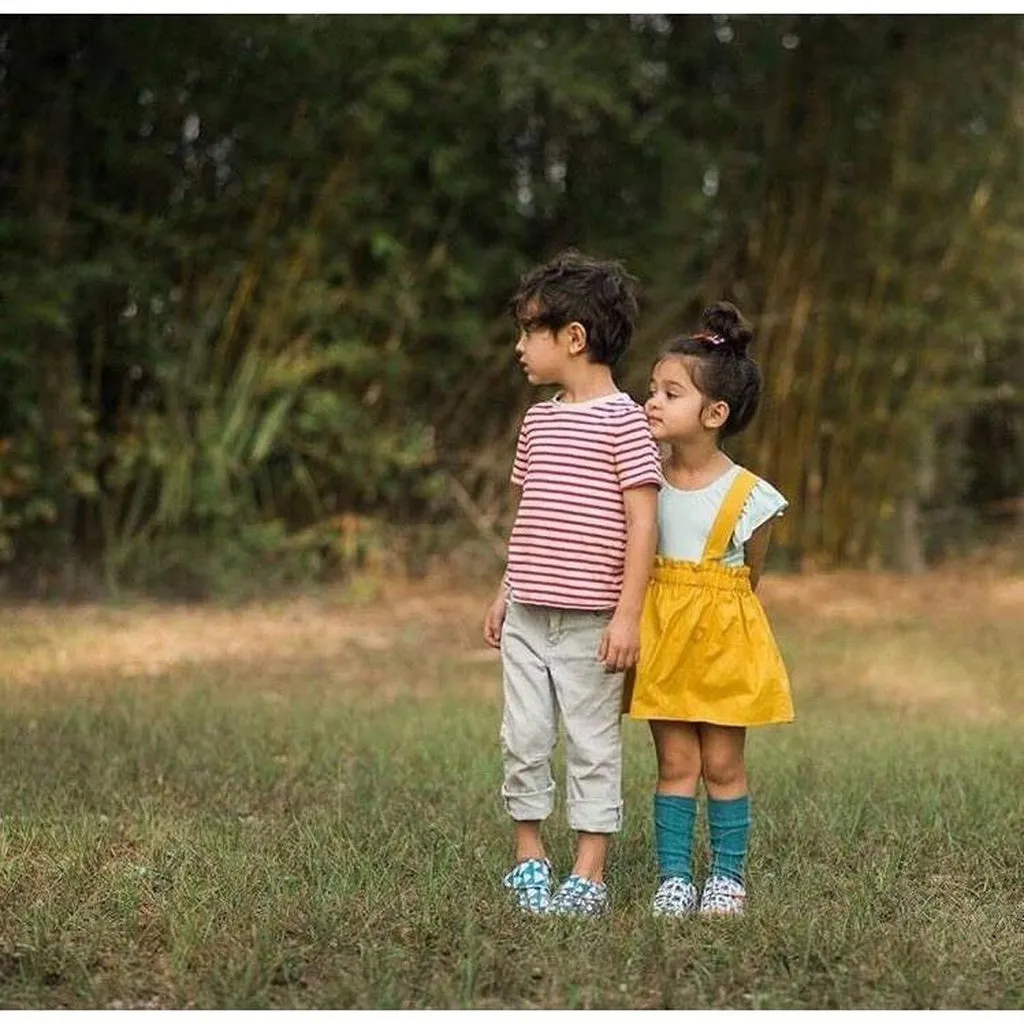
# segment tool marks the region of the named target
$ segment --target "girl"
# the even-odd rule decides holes
[[[744,875],[750,825],[750,808],[744,762],[745,727],[793,720],[793,711],[787,674],[760,603],[754,594],[767,554],[772,520],[787,508],[787,500],[769,484],[730,460],[719,444],[748,425],[757,408],[761,389],[760,372],[746,351],[753,334],[735,307],[723,301],[704,310],[700,332],[671,341],[654,368],[646,410],[655,439],[669,447],[658,505],[659,547],[641,621],[640,658],[629,709],[632,717],[649,720],[659,765],[655,801],[655,832],[660,884],[653,901],[654,914],[743,913],[745,898]],[[698,902],[691,866],[698,782],[704,780],[712,855],[709,873]]]

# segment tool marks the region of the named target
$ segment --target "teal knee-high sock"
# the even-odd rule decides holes
[[[697,803],[695,797],[656,794],[654,802],[656,851],[660,878],[679,877],[692,883],[692,866],[693,834],[697,811]]]
[[[712,853],[711,874],[728,877],[742,883],[744,875],[748,849],[751,820],[749,795],[729,800],[716,800],[709,797],[707,803],[709,833]]]

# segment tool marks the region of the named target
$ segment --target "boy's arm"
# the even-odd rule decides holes
[[[523,487],[513,484],[511,487],[511,520],[514,524],[517,515],[520,502],[522,498]],[[498,597],[507,597],[508,588],[507,581],[507,565],[498,588]]]
[[[657,502],[658,488],[652,484],[627,489],[623,494],[626,525],[626,542],[623,583],[619,599],[611,621],[603,634],[598,653],[598,660],[604,662],[609,671],[624,671],[636,663],[639,652],[639,625],[647,585],[657,548]]]
[[[490,647],[500,648],[501,632],[507,606],[508,593],[507,566],[499,585],[497,593],[485,616],[484,629],[484,640]],[[522,487],[513,484],[511,488],[512,492],[512,519],[514,523],[522,495]]]
[[[755,592],[762,574],[770,542],[772,523],[770,519],[755,530],[744,546],[745,563],[750,567],[750,579],[751,587]]]

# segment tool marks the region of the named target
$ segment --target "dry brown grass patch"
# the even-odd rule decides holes
[[[340,589],[235,607],[138,604],[129,607],[91,606],[6,608],[0,615],[0,677],[23,687],[43,683],[94,685],[101,680],[165,676],[199,667],[265,691],[269,700],[308,679],[311,685],[344,687],[371,693],[380,701],[466,692],[491,694],[496,689],[497,655],[482,644],[480,621],[493,592],[490,588],[459,589],[443,578],[418,582],[378,584],[372,602],[357,602]],[[972,570],[942,570],[914,578],[882,573],[840,572],[765,577],[761,595],[779,633],[802,641],[847,629],[848,643],[830,648],[824,662],[818,647],[791,645],[797,684],[816,678],[809,688],[861,689],[891,704],[968,709],[971,715],[996,716],[1007,705],[980,677],[972,649],[974,631],[984,625],[1002,645],[989,665],[1013,661],[1010,645],[1024,616],[1024,578]]]

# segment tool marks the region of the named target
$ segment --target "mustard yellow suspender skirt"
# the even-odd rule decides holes
[[[647,592],[641,621],[640,656],[628,711],[633,718],[701,722],[734,726],[749,726],[792,721],[794,716],[788,676],[761,603],[751,589],[749,566],[731,567],[721,564],[744,504],[757,480],[751,472],[742,469],[725,497],[714,522],[700,563],[657,557]]]

